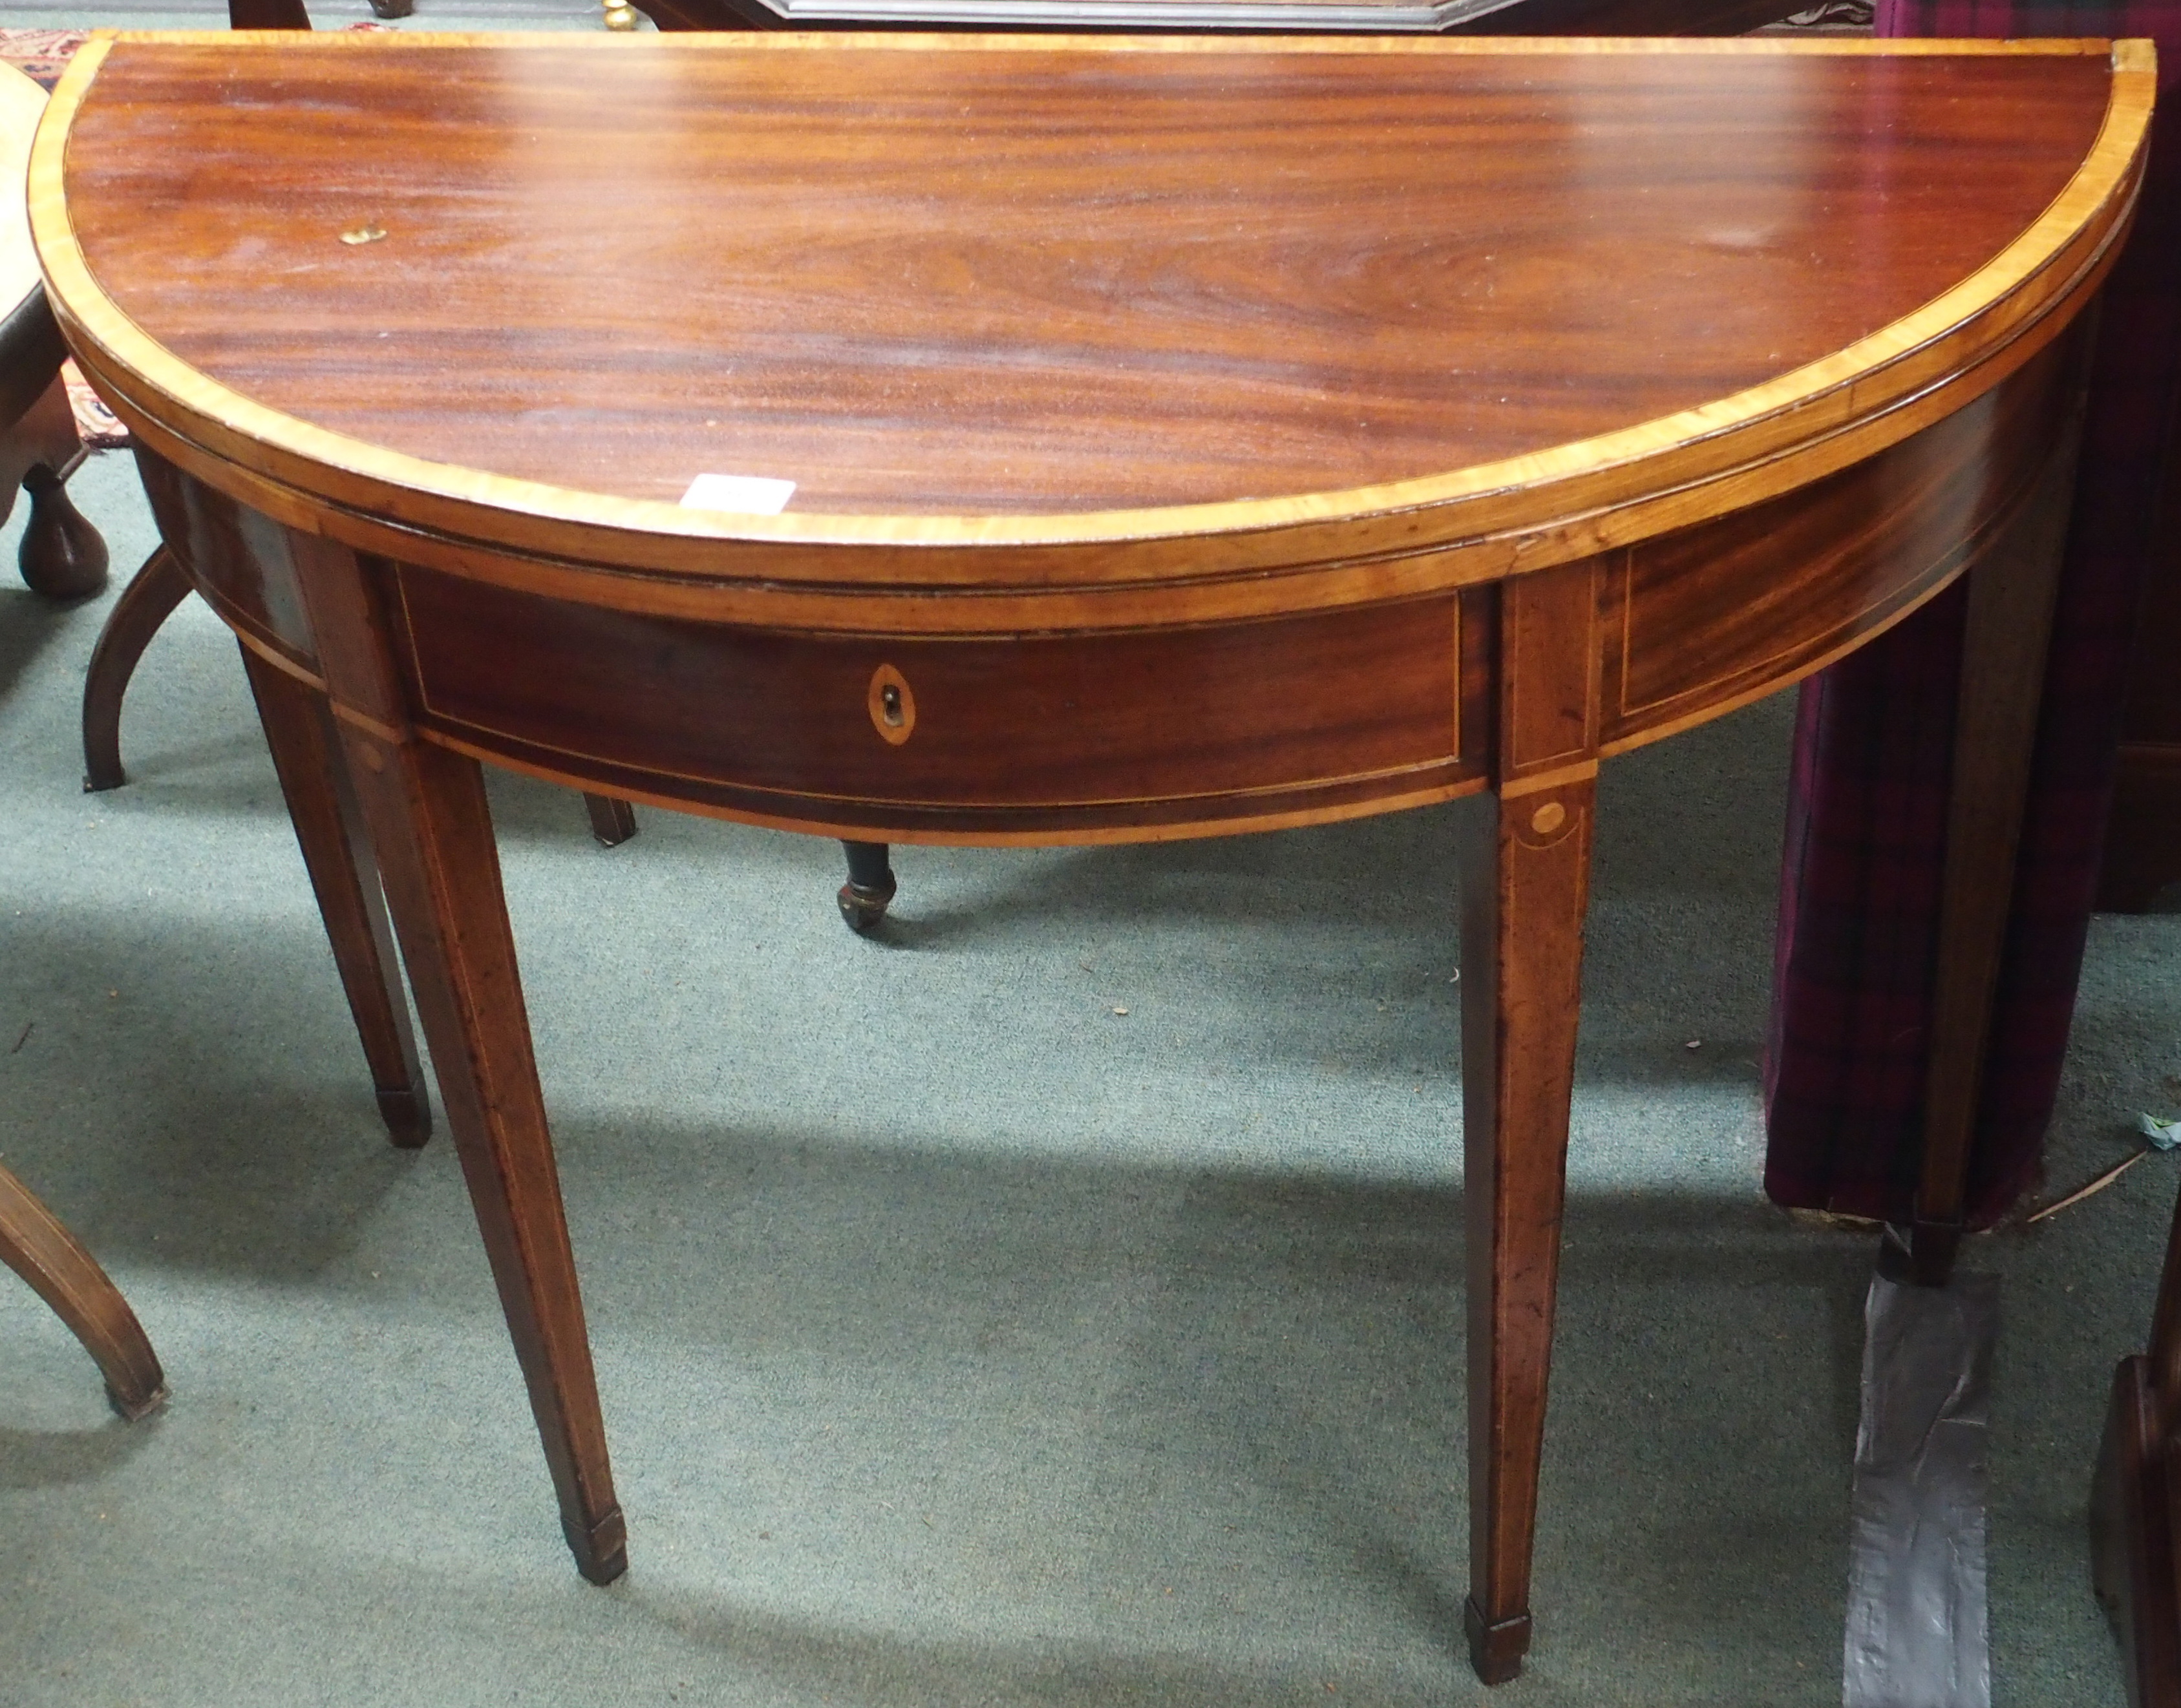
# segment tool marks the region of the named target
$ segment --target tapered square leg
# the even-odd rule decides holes
[[[606,848],[616,847],[634,836],[638,827],[631,803],[617,797],[588,792],[583,796],[594,838]]]
[[[481,773],[475,761],[416,741],[398,741],[344,724],[342,738],[376,851],[440,1083],[440,1090],[560,1500],[564,1530],[582,1574],[596,1583],[610,1583],[626,1569],[625,1532],[610,1472],[603,1423],[574,1263],[533,1055]]]
[[[2013,897],[2017,858],[2035,747],[2051,622],[2072,512],[2089,339],[2087,324],[2077,329],[2072,419],[2024,503],[1971,571],[1950,785],[1920,1168],[1912,1226],[1881,1242],[1879,1269],[1891,1278],[1932,1287],[1946,1283],[1959,1247],[1985,1061]]]
[[[275,767],[373,1081],[377,1100],[394,1144],[411,1149],[427,1143],[431,1127],[429,1106],[377,869],[324,697],[243,645],[240,649]]]
[[[384,566],[318,536],[288,535],[338,734],[439,1081],[439,1091],[558,1496],[564,1532],[582,1574],[595,1583],[612,1582],[627,1567],[624,1523],[613,1489],[599,1400],[482,774],[476,761],[422,741],[410,722]]]
[[[1595,791],[1594,777],[1586,776],[1527,794],[1481,798],[1464,809],[1462,982],[1471,1582],[1465,1622],[1472,1666],[1483,1683],[1499,1683],[1516,1677],[1530,1639],[1530,1576],[1553,1329]]]
[[[1494,713],[1495,792],[1467,803],[1461,813],[1462,1008],[1471,1585],[1465,1619],[1471,1663],[1483,1682],[1499,1684],[1516,1677],[1530,1639],[1530,1579],[1552,1336],[1593,821],[1601,701],[1601,564],[1587,559],[1516,579],[1499,590],[1491,624],[1500,681]]]

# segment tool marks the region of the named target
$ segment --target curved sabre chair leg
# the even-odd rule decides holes
[[[95,792],[119,787],[126,781],[118,743],[123,702],[134,671],[153,636],[190,591],[190,584],[179,561],[163,544],[152,554],[111,609],[93,653],[86,680],[82,718],[86,791]]]
[[[0,1166],[0,1259],[17,1272],[57,1313],[89,1353],[104,1377],[109,1400],[119,1414],[132,1421],[157,1408],[168,1397],[163,1370],[135,1314],[112,1281],[75,1237],[14,1175]]]

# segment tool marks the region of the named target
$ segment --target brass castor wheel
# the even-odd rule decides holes
[[[838,890],[837,901],[844,922],[859,934],[869,934],[883,920],[897,887],[890,865],[888,845],[846,841],[842,844],[848,857],[848,881]]]

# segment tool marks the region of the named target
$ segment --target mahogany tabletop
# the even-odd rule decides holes
[[[152,35],[92,41],[59,92],[46,126],[33,196],[58,311],[123,399],[166,392],[198,416],[202,439],[302,490],[393,504],[422,525],[544,540],[558,521],[607,532],[601,555],[705,576],[900,583],[906,572],[1046,583],[1261,573],[1266,532],[1333,523],[1340,553],[1499,534],[1769,455],[1790,436],[1879,412],[1997,339],[2052,295],[2125,213],[2150,85],[2141,55],[2092,42],[1594,41],[691,36],[648,39]],[[710,472],[794,482],[784,515],[736,516],[677,507],[693,478]],[[942,545],[1028,548],[970,570]],[[1505,572],[1475,554],[1440,568],[1449,581]],[[747,570],[733,551],[704,541],[770,544]]]

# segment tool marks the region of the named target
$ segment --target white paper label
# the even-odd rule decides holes
[[[679,503],[683,507],[746,514],[777,515],[783,511],[797,487],[794,481],[768,477],[703,472],[693,480]]]

